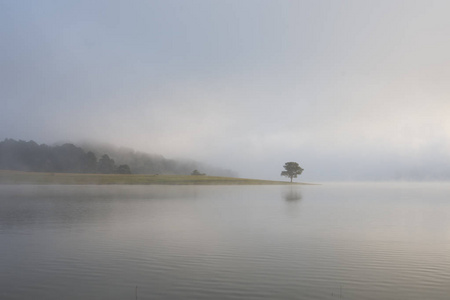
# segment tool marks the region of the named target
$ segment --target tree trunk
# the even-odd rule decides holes
[[[292,177],[290,178],[291,180],[290,182],[292,183],[292,178],[293,179]]]

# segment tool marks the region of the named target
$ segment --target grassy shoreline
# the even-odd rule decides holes
[[[47,173],[0,170],[0,184],[15,184],[60,185],[288,185],[292,184],[296,185],[300,185],[305,183],[293,183],[282,181],[276,181],[240,178],[211,176],[174,175],[154,175],[134,174],[130,175],[112,174],[89,174],[67,173]]]

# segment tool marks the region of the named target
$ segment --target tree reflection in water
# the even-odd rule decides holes
[[[300,190],[297,188],[291,187],[291,188],[285,191],[284,194],[284,199],[287,201],[298,201],[302,199],[302,196]]]

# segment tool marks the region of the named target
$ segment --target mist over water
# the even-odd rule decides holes
[[[2,255],[0,262],[1,299],[128,299],[133,298],[138,285],[138,299],[371,299],[447,299],[449,293],[450,265],[448,254],[450,247],[450,206],[447,200],[450,190],[447,184],[378,183],[374,184],[330,184],[319,186],[70,186],[0,186],[0,247]]]

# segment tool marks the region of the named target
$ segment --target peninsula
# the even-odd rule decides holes
[[[59,184],[64,185],[106,185],[110,184],[123,185],[277,185],[304,184],[302,183],[293,183],[281,181],[276,181],[240,178],[229,177],[209,176],[183,175],[161,175],[157,174],[153,175],[145,174],[102,174],[60,173],[28,172],[18,171],[0,170],[0,184],[32,184],[55,185]]]

